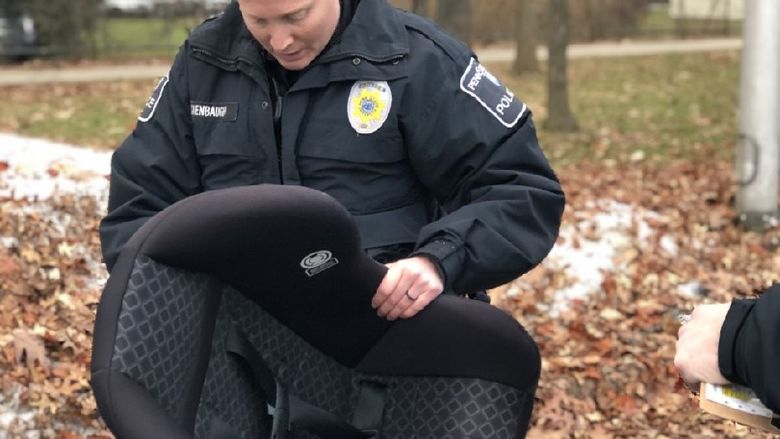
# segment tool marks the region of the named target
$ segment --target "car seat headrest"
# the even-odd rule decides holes
[[[345,364],[354,364],[387,328],[389,323],[370,312],[370,301],[386,270],[384,266],[371,260],[362,250],[357,229],[351,216],[337,201],[322,192],[299,186],[259,185],[211,191],[182,200],[147,222],[131,239],[127,246],[141,249],[141,253],[162,264],[191,271],[208,274],[235,288],[315,345],[328,351]],[[359,329],[363,335],[352,346],[345,346],[339,342]],[[334,325],[333,321],[342,321],[343,325]]]

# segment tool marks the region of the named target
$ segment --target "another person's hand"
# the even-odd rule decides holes
[[[379,286],[372,300],[372,307],[376,309],[379,316],[392,320],[399,318],[410,318],[426,307],[431,302],[443,291],[443,282],[433,262],[424,256],[417,256],[386,264],[388,271]]]
[[[674,363],[682,379],[691,386],[703,382],[715,384],[725,384],[729,382],[720,373],[718,362],[718,348],[721,329],[731,304],[698,305],[692,313],[689,321],[681,326],[678,332],[678,338]]]

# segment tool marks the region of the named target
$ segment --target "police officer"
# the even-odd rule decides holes
[[[113,155],[108,214],[100,227],[104,259],[110,270],[126,240],[149,218],[175,202],[196,193],[219,188],[267,183],[303,185],[328,193],[345,206],[355,218],[366,252],[389,268],[371,303],[387,319],[410,318],[443,292],[467,295],[510,281],[534,266],[548,253],[557,236],[565,196],[538,143],[529,109],[478,62],[472,51],[421,17],[390,7],[385,0],[239,0],[195,30],[181,48],[168,75],[160,81],[138,119],[137,127]]]

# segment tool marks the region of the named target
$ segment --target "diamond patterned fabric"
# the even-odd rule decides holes
[[[195,360],[196,345],[207,311],[205,306],[208,289],[214,285],[206,275],[174,269],[157,263],[145,256],[138,256],[123,299],[122,307],[118,320],[117,336],[112,361],[114,369],[123,373],[146,388],[151,394],[172,417],[181,423],[185,414],[181,412],[181,398],[185,389],[186,373]]]
[[[383,424],[383,439],[409,439],[516,438],[528,421],[534,394],[496,383],[465,378],[372,376],[351,370],[316,349],[257,305],[232,288],[225,286],[212,343],[212,351],[197,413],[194,437],[200,439],[208,438],[213,420],[218,419],[236,431],[242,439],[267,439],[270,435],[265,401],[245,365],[224,350],[230,325],[235,325],[245,333],[277,377],[296,396],[349,421],[355,412],[361,383],[364,379],[388,385]],[[177,405],[193,360],[193,340],[197,339],[200,329],[199,323],[210,310],[205,309],[207,290],[218,285],[207,276],[166,267],[145,257],[139,257],[123,301],[114,356],[115,367],[144,386],[176,420],[186,416]],[[305,432],[294,432],[294,439],[318,438]]]
[[[388,390],[384,419],[383,439],[409,439],[515,438],[529,417],[533,395],[501,384],[474,379],[429,377],[389,377],[363,374],[344,367],[310,345],[259,307],[236,291],[229,289],[223,299],[223,313],[227,308],[230,320],[245,332],[273,371],[299,398],[335,414],[348,421],[355,412],[361,380],[367,380],[387,384]],[[305,439],[318,437],[305,432],[296,432],[295,439]],[[219,389],[220,385],[208,384],[209,388]],[[221,311],[219,324],[226,317]]]
[[[270,430],[269,421],[263,416],[267,408],[262,392],[254,385],[249,370],[238,363],[236,359],[226,352],[226,342],[230,326],[230,320],[226,306],[221,306],[219,313],[212,348],[212,352],[201,398],[201,402],[196,419],[195,438],[208,438],[212,420],[217,418],[231,426],[236,433],[241,434],[241,439],[252,439],[265,438],[264,434]]]

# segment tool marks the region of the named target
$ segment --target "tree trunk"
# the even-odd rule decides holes
[[[574,131],[578,129],[577,123],[570,109],[567,88],[567,59],[566,54],[569,36],[568,7],[568,0],[549,0],[550,9],[548,50],[549,48],[548,67],[548,118],[545,125],[551,131]]]
[[[412,12],[419,15],[425,16],[429,16],[428,7],[428,0],[412,0]]]
[[[534,0],[515,0],[516,14],[515,36],[516,44],[516,50],[515,59],[512,67],[513,73],[521,73],[534,71],[538,71],[539,68],[536,56],[537,34],[537,22],[534,5]]]
[[[450,33],[464,42],[470,45],[472,41],[472,13],[470,0],[443,0],[438,2],[437,13],[437,20],[440,25]]]

